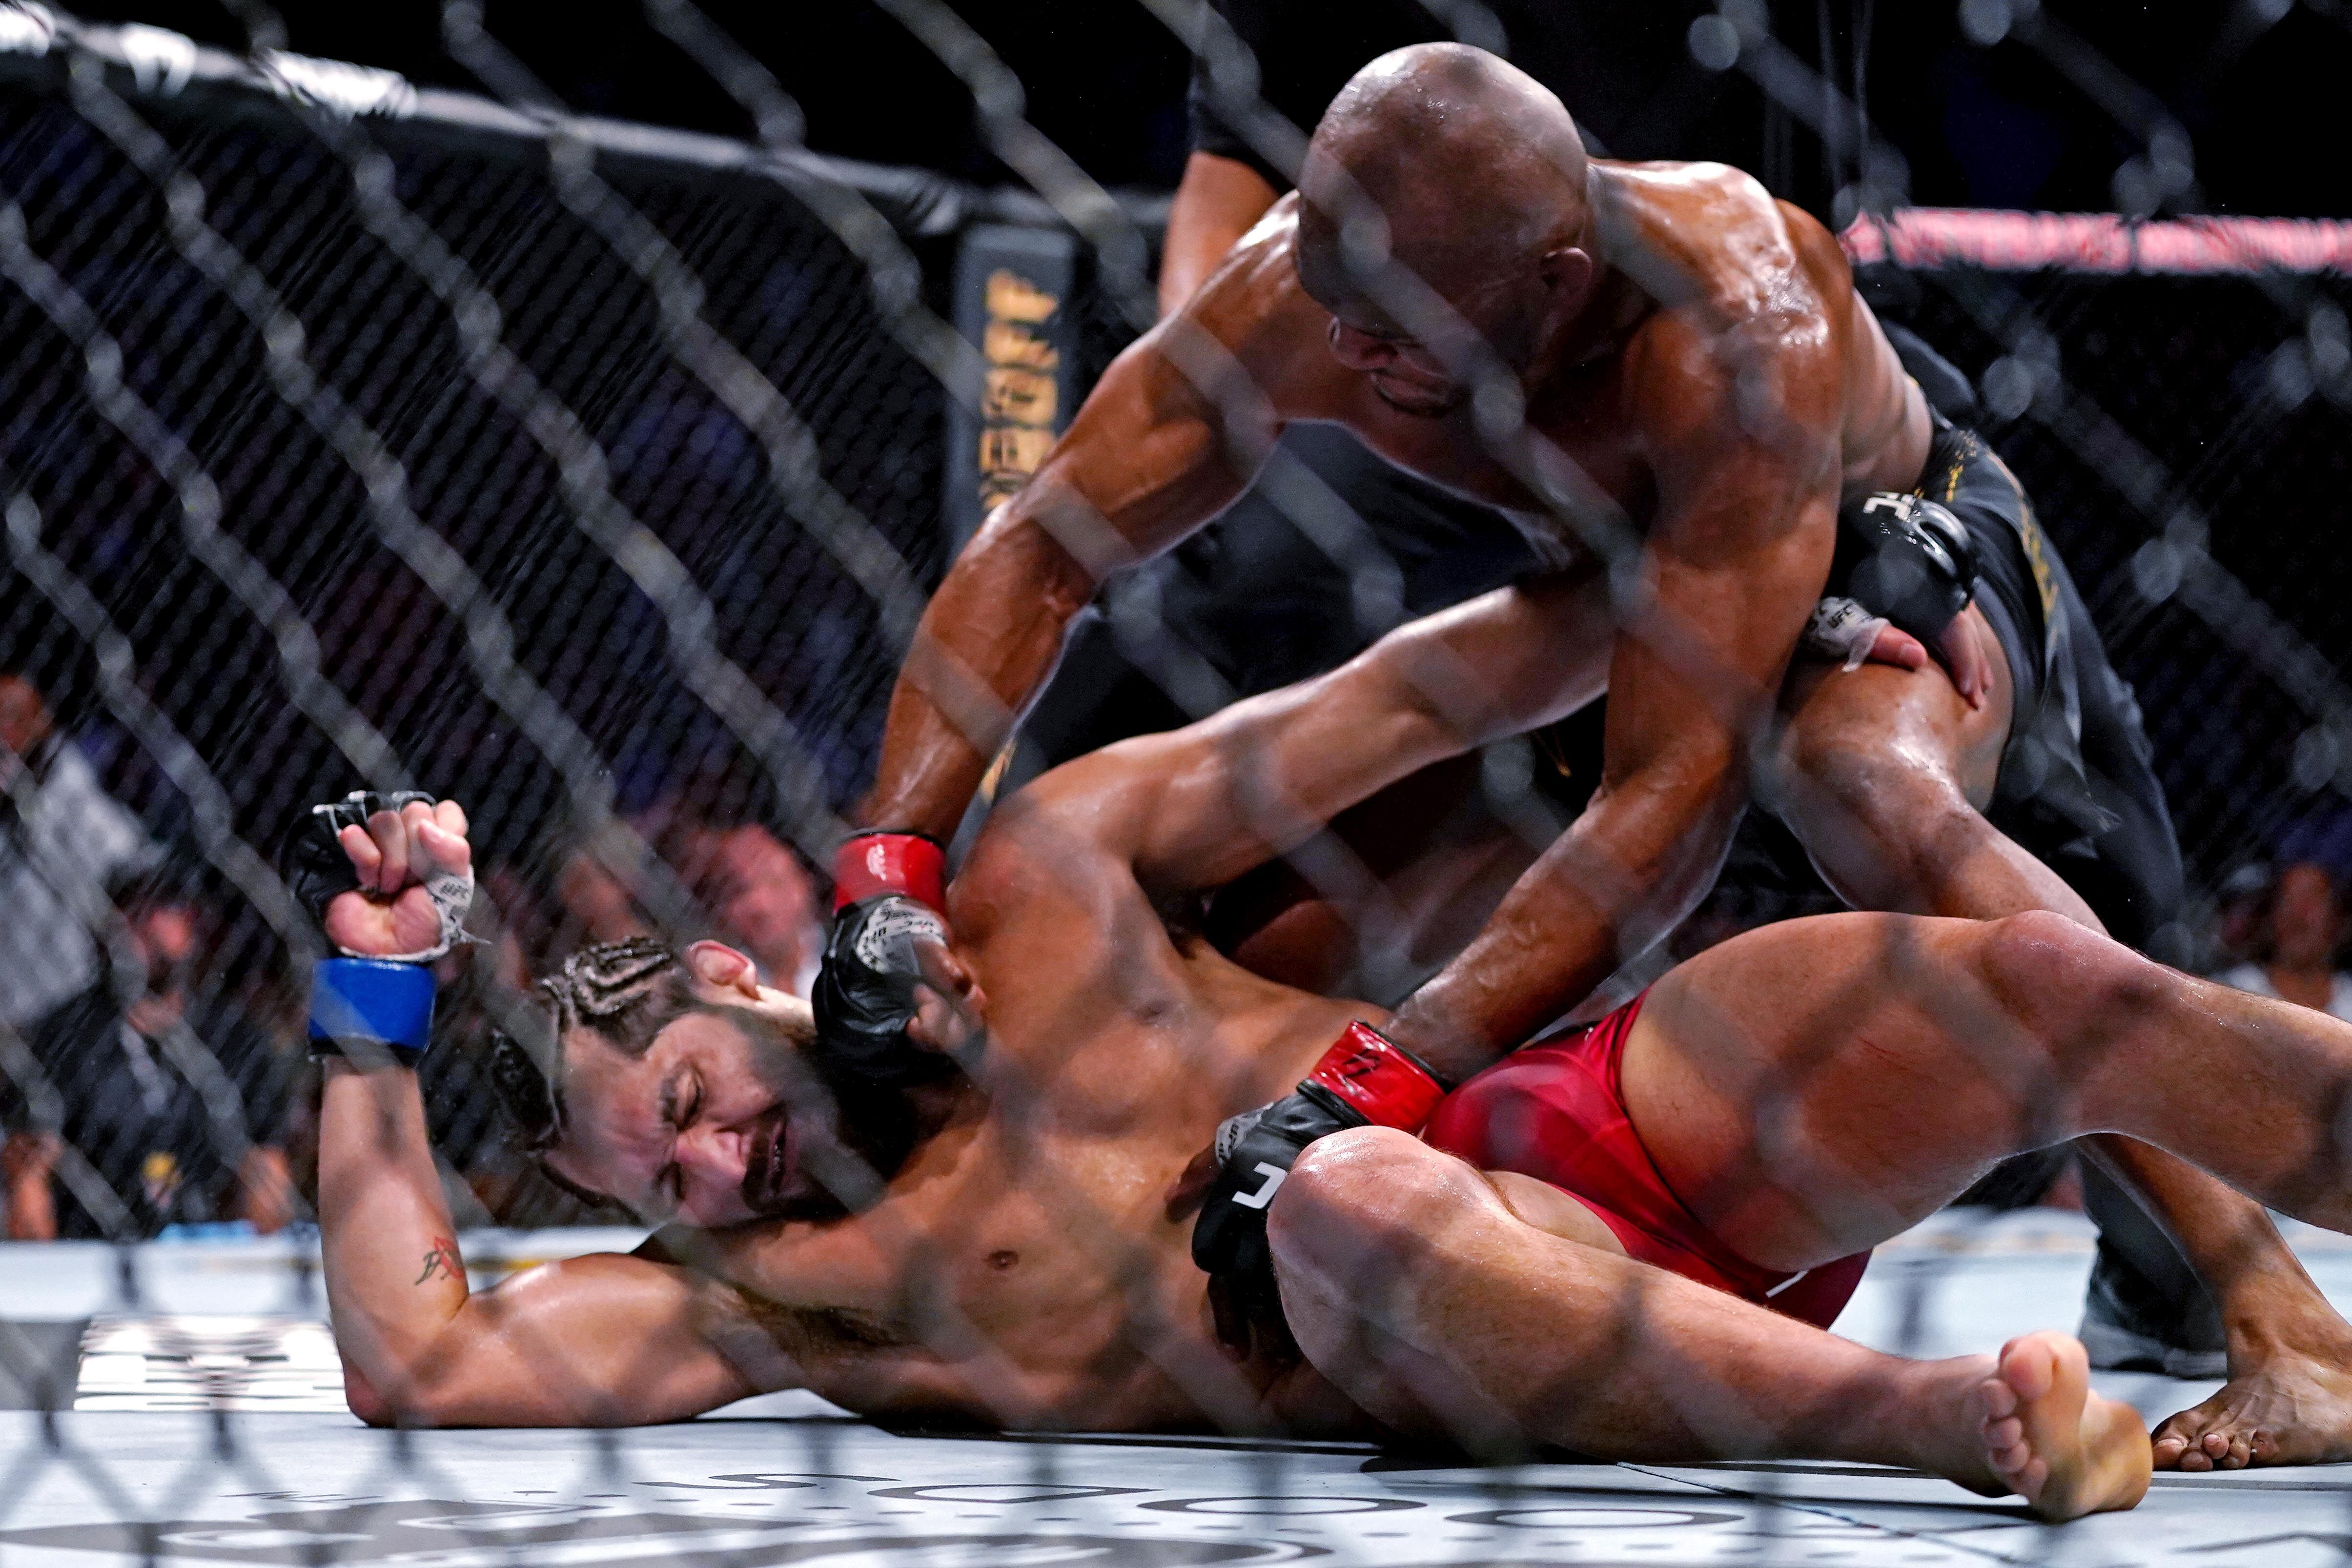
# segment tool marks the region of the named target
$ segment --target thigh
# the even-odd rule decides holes
[[[1874,1246],[1939,1207],[2000,1157],[2066,1136],[2068,1129],[2042,1122],[2055,1113],[2042,1054],[1980,980],[1989,923],[1850,913],[1781,923],[1738,936],[1676,968],[1654,986],[1625,1046],[1622,1086],[1629,1117],[1667,1186],[1721,1240],[1760,1267],[1794,1271]]]

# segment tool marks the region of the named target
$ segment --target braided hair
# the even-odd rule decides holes
[[[575,1028],[589,1027],[631,1056],[643,1054],[661,1030],[690,1006],[683,961],[668,946],[649,936],[591,945],[567,957],[559,973],[540,980],[534,988],[549,1014],[556,1047],[551,1065],[544,1065],[519,1042],[502,1033],[493,1044],[489,1071],[494,1087],[516,1124],[525,1153],[540,1153],[558,1143],[563,1134],[564,1108],[561,1070],[561,1040]]]

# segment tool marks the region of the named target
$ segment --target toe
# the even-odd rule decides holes
[[[2039,1335],[2012,1340],[2003,1350],[2000,1364],[2002,1380],[2011,1385],[2020,1402],[2028,1402],[2043,1397],[2051,1391],[2057,1375],[2055,1354]]]

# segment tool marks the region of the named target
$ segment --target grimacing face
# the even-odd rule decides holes
[[[835,1155],[890,1165],[876,1116],[887,1117],[903,1134],[909,1108],[895,1101],[867,1101],[861,1120],[846,1123],[809,1054],[813,1026],[805,1002],[760,983],[751,958],[719,943],[702,941],[687,950],[695,1006],[663,1027],[642,1054],[634,1057],[592,1029],[575,1029],[563,1040],[565,1134],[541,1158],[563,1180],[614,1199],[648,1225],[680,1224],[711,1229],[761,1219],[823,1219],[845,1211],[814,1172]],[[941,948],[927,955],[940,988],[921,987],[908,1039],[929,1049],[952,1051],[977,1038],[982,998],[966,969]]]
[[[632,1056],[592,1029],[575,1029],[563,1040],[565,1134],[543,1158],[565,1180],[612,1197],[650,1225],[675,1222],[708,1228],[824,1210],[830,1200],[807,1172],[805,1155],[814,1140],[834,1140],[828,1108],[793,1040],[806,1032],[804,1003],[759,984],[748,958],[708,942],[689,951],[695,1006],[663,1028],[641,1056]]]

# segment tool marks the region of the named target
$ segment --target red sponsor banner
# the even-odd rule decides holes
[[[2000,271],[2057,269],[2098,273],[2207,274],[2260,271],[2352,273],[2352,221],[2225,217],[2135,222],[2112,214],[2055,214],[1977,209],[1912,208],[1857,218],[1840,237],[1846,253],[1855,264],[1891,262],[1912,268],[1972,267]]]

